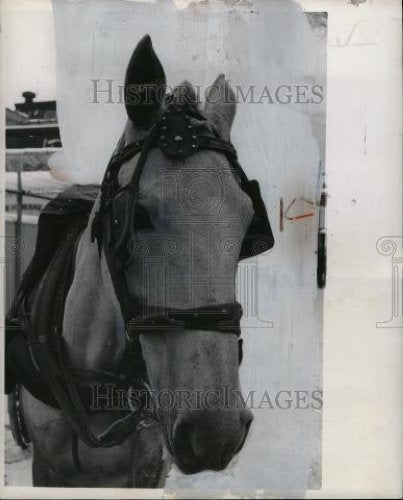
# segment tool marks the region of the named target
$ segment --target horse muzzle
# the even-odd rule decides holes
[[[219,410],[215,411],[191,409],[179,415],[174,425],[172,447],[173,457],[177,466],[186,474],[192,474],[207,470],[219,471],[225,469],[231,460],[243,447],[253,419],[252,413],[248,410]]]

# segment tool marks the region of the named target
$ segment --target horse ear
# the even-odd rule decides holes
[[[153,48],[151,39],[149,35],[145,35],[138,44],[133,53],[129,62],[126,72],[124,90],[125,104],[127,113],[130,119],[135,125],[148,128],[159,116],[166,89],[166,79],[164,69]]]
[[[236,97],[231,87],[223,74],[220,74],[208,91],[206,97],[204,112],[207,117],[216,127],[222,139],[229,140],[231,127],[233,122],[236,110]]]

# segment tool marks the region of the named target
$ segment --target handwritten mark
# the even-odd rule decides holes
[[[363,23],[360,22],[355,24],[350,31],[345,41],[343,42],[342,43],[339,37],[336,38],[336,44],[330,46],[334,47],[343,48],[349,46],[349,47],[356,46],[374,46],[378,44],[374,42],[358,42],[352,43],[352,39],[356,31],[358,26]]]
[[[365,3],[367,1],[365,0],[350,0],[350,4],[351,4],[358,7],[361,3]]]
[[[312,211],[307,211],[302,213],[298,213],[294,215],[290,215],[290,212],[293,207],[297,207],[297,211],[302,208],[296,206],[301,203],[312,207],[316,206],[313,203],[300,198],[294,198],[284,211],[283,206],[283,199],[280,200],[280,206],[281,224],[284,219],[291,221],[298,220],[314,216],[316,212]],[[280,228],[281,231],[281,225]]]

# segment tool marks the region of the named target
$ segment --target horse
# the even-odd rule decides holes
[[[240,350],[240,307],[236,301],[236,273],[239,260],[262,251],[261,247],[244,251],[252,243],[246,237],[262,206],[260,195],[239,166],[229,137],[236,110],[235,96],[225,76],[220,74],[209,89],[203,109],[191,84],[184,81],[167,99],[165,71],[147,34],[137,45],[127,66],[124,89],[127,122],[85,225],[77,234],[72,258],[72,274],[61,311],[60,336],[63,346],[59,377],[37,360],[55,391],[59,408],[35,397],[25,386],[21,390],[21,408],[27,431],[33,446],[33,485],[38,486],[92,487],[162,487],[173,461],[183,473],[192,474],[206,470],[223,471],[244,445],[254,416],[245,404],[237,404],[242,397],[239,374]],[[142,369],[144,394],[152,394],[149,403],[128,412],[101,410],[74,414],[74,408],[81,408],[75,392],[64,389],[74,384],[65,360],[79,374],[106,374],[119,375],[122,363],[137,376]],[[57,263],[52,261],[29,299],[29,315],[32,332],[41,331],[43,314],[48,305],[50,277]],[[97,392],[100,401],[107,398],[105,392]]]

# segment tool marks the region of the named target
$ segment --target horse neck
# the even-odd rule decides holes
[[[117,300],[114,294],[111,279],[105,261],[99,257],[97,244],[91,241],[91,225],[98,203],[97,199],[88,226],[81,235],[76,254],[74,278],[66,300],[63,328],[63,334],[72,364],[91,369],[110,369],[118,363],[125,346],[124,323]]]
[[[118,363],[126,346],[126,340],[124,322],[105,259],[100,257],[97,244],[91,240],[91,228],[95,214],[99,207],[100,199],[99,195],[90,214],[88,225],[81,235],[75,261],[75,274],[66,300],[63,329],[63,333],[72,363],[94,369],[110,369]],[[134,138],[139,139],[141,134],[128,119],[122,137],[123,145],[133,142]],[[147,131],[142,131],[143,137]]]

